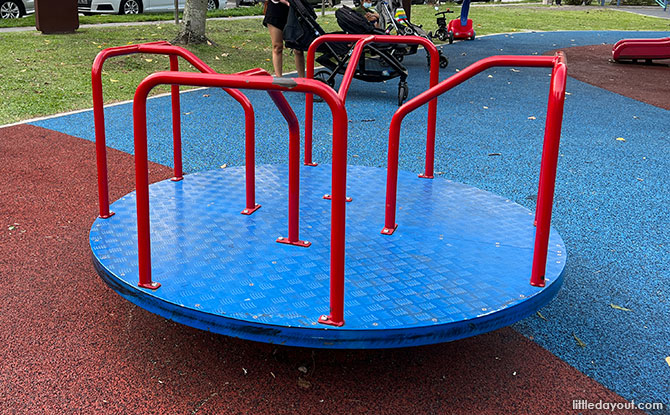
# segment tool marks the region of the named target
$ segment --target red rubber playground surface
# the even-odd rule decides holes
[[[94,143],[28,124],[0,129],[0,219],[2,226],[0,242],[0,413],[216,413],[221,414],[342,413],[403,414],[407,413],[526,414],[600,413],[573,410],[573,400],[623,402],[627,401],[510,328],[451,343],[407,349],[371,351],[335,351],[289,348],[238,340],[201,331],[160,318],[122,299],[100,281],[91,263],[88,233],[97,213]],[[133,156],[109,149],[110,197],[113,201],[134,189]],[[172,170],[165,166],[150,164],[151,181],[169,178]],[[642,413],[629,410],[617,410],[617,414]],[[579,62],[567,52],[573,68]]]

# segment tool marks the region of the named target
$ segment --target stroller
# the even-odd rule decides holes
[[[394,31],[396,35],[405,36],[417,36],[425,38],[432,42],[432,33],[426,32],[420,25],[416,25],[410,22],[403,13],[397,14],[394,0],[377,0],[376,9],[380,16],[380,27],[384,28],[385,34],[392,34]],[[448,59],[439,51],[440,67],[445,69],[448,65]],[[418,45],[412,45],[408,47],[406,55],[416,54]],[[430,65],[430,56],[427,54],[428,65]]]
[[[398,58],[405,52],[406,45],[388,45],[370,44],[365,47],[363,55],[358,63],[353,77],[368,82],[383,82],[398,77],[398,105],[402,105],[408,95],[409,90],[406,80],[408,73]],[[284,30],[284,39],[287,47],[302,50],[307,50],[312,41],[317,37],[326,33],[316,21],[316,15],[306,0],[289,0],[290,8],[287,24]],[[317,52],[322,54],[315,60],[326,68],[315,73],[314,78],[334,88],[336,75],[345,73],[354,45],[337,42],[326,42],[318,47]],[[348,33],[364,34],[371,33],[384,34],[380,31],[375,33],[375,27],[363,17],[349,9],[353,13],[360,17],[359,21],[345,18],[357,31]],[[338,9],[336,15],[343,9]]]

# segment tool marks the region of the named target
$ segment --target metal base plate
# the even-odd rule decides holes
[[[150,185],[152,258],[153,280],[162,286],[154,291],[138,287],[135,192],[128,194],[111,205],[116,214],[108,219],[97,218],[89,235],[95,267],[105,282],[126,299],[158,315],[197,328],[249,340],[297,346],[329,348],[384,348],[412,346],[446,342],[487,332],[510,324],[536,311],[554,297],[561,285],[566,258],[564,243],[556,231],[551,230],[545,287],[534,287],[529,284],[534,238],[533,213],[515,203],[482,190],[440,178],[425,180],[410,172],[399,173],[397,229],[393,235],[383,235],[386,169],[349,165],[347,195],[354,197],[347,205],[345,325],[339,328],[316,323],[320,316],[329,313],[330,202],[322,197],[330,192],[331,166],[301,167],[300,238],[313,242],[309,249],[276,243],[277,237],[287,234],[287,166],[257,166],[257,202],[264,206],[252,215],[239,214],[245,205],[243,166],[186,175],[182,181],[167,180]]]

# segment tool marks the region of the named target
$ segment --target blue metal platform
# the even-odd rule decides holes
[[[567,255],[560,235],[552,228],[549,246],[545,287],[534,287],[529,284],[534,238],[533,213],[512,201],[466,185],[443,179],[419,179],[415,173],[399,172],[397,230],[392,236],[383,235],[386,169],[357,166],[348,166],[348,194],[354,201],[347,204],[345,325],[339,328],[316,323],[319,316],[329,312],[330,201],[322,198],[330,191],[331,166],[301,167],[300,190],[300,238],[312,242],[312,247],[305,248],[275,243],[277,237],[287,235],[288,167],[267,164],[256,168],[256,201],[263,207],[250,216],[240,214],[245,202],[243,166],[186,175],[182,182],[164,181],[150,185],[152,261],[152,278],[163,285],[154,291],[138,287],[136,208],[134,191],[112,204],[113,217],[94,221],[90,234],[94,265],[105,282],[126,299],[147,310],[180,323],[229,336],[270,343],[323,348],[386,348],[424,345],[460,339],[504,327],[531,314],[551,300],[560,288]]]

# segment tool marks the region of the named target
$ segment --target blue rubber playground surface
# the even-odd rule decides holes
[[[556,298],[537,314],[515,324],[514,328],[563,360],[629,400],[670,404],[670,368],[665,360],[670,354],[670,326],[668,273],[670,223],[668,210],[670,158],[670,112],[569,78],[568,82],[552,226],[560,233],[569,255],[563,276],[565,281]],[[439,176],[497,194],[531,210],[535,204],[550,74],[549,69],[521,68],[496,68],[483,73],[439,98],[435,169]],[[208,89],[182,93],[184,169],[190,173],[243,164],[244,143],[242,110],[220,90]],[[397,81],[375,84],[355,81],[347,98],[349,122],[349,164],[385,168],[389,121],[396,108]],[[488,36],[443,47],[451,65],[440,73],[441,80],[483,57],[504,54],[540,54],[553,49],[615,42],[632,34],[628,32],[554,32]],[[262,92],[248,92],[256,110],[257,164],[286,164],[288,150],[286,123]],[[171,129],[169,96],[149,100],[150,160],[172,166]],[[426,108],[405,118],[401,138],[400,169],[416,173],[423,172]],[[133,154],[131,103],[107,108],[107,145]],[[92,112],[88,111],[39,121],[32,124],[94,141]],[[314,160],[329,164],[331,148],[331,121],[325,103],[315,103]],[[423,54],[406,58],[410,98],[427,88],[428,77]],[[286,94],[300,120],[303,116],[302,95]],[[634,37],[662,37],[668,33],[636,32]]]

